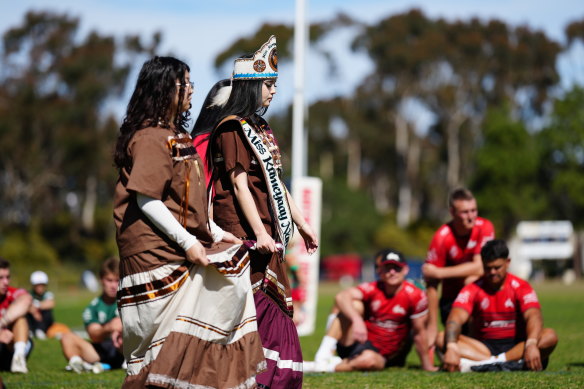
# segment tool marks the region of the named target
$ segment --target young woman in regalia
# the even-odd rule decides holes
[[[123,342],[127,371],[124,388],[162,387],[167,388],[256,388],[256,374],[267,369],[257,328],[254,302],[249,279],[249,250],[234,235],[221,229],[209,218],[208,203],[202,160],[196,152],[186,127],[193,90],[187,65],[172,57],[155,57],[143,65],[127,109],[116,146],[115,161],[119,174],[114,200],[114,216],[120,259],[120,281],[117,298],[123,326]]]
[[[284,251],[293,234],[295,224],[310,254],[318,248],[317,237],[298,209],[283,182],[280,151],[273,132],[262,116],[268,108],[276,92],[277,70],[276,38],[272,36],[254,55],[236,59],[231,82],[220,81],[224,86],[216,92],[211,105],[202,109],[202,115],[210,115],[215,122],[209,139],[207,160],[211,173],[211,189],[214,220],[223,229],[245,241],[251,248],[251,278],[259,330],[267,363],[267,371],[257,376],[258,388],[300,388],[302,384],[302,357],[297,332],[292,319],[293,313],[289,282],[284,261]],[[202,116],[197,121],[207,121],[208,117]]]

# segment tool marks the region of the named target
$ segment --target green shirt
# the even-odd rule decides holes
[[[106,304],[102,298],[102,295],[93,299],[83,312],[83,319],[85,327],[86,327],[93,323],[97,323],[103,325],[110,321],[114,318],[119,316],[116,301],[112,304]]]

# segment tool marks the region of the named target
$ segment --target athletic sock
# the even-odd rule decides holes
[[[26,351],[26,342],[20,341],[14,343],[14,353],[16,354],[20,354],[25,355]]]
[[[505,354],[505,352],[503,352],[496,356],[494,356],[494,362],[503,362],[507,361]]]
[[[80,356],[76,355],[73,355],[69,360],[69,364],[73,364],[78,361],[82,363],[84,362]]]
[[[324,360],[330,358],[336,350],[337,343],[337,339],[331,336],[325,335],[322,340],[318,350],[317,351],[315,357],[316,361],[320,360]]]
[[[326,325],[326,330],[327,332],[330,328],[333,322],[337,317],[337,315],[336,313],[332,313],[328,315]]]

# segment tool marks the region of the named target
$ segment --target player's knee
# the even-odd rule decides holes
[[[541,337],[540,335],[539,347],[542,348],[548,349],[552,349],[557,345],[558,341],[558,337],[556,333],[553,329],[549,328],[545,328],[542,332]]]
[[[74,343],[77,336],[75,333],[71,332],[65,332],[67,333],[63,333],[60,340],[62,345],[70,345]]]
[[[371,350],[366,350],[352,361],[354,369],[359,370],[371,371],[380,370],[384,369],[384,360],[382,356],[376,353]]]

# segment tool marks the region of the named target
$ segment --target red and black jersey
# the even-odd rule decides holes
[[[477,217],[475,225],[472,230],[470,235],[465,237],[456,237],[451,223],[445,224],[438,229],[434,235],[427,254],[426,262],[434,265],[438,267],[444,267],[453,266],[468,262],[472,262],[473,256],[480,253],[482,247],[488,241],[494,239],[495,235],[494,226],[489,220],[479,217]],[[454,300],[464,285],[464,278],[447,278],[442,281],[442,298],[449,300]]]
[[[387,357],[398,351],[406,340],[411,327],[411,319],[417,318],[427,314],[428,305],[425,292],[405,280],[394,296],[386,296],[382,282],[378,281],[360,284],[357,288],[363,293],[363,301],[365,308],[365,313],[364,317],[368,333],[368,339],[379,351],[383,355]]]
[[[7,292],[3,298],[0,298],[0,318],[2,318],[9,307],[17,298],[28,293],[25,289],[8,286]]]
[[[458,295],[452,306],[466,310],[472,317],[471,335],[479,340],[488,339],[512,339],[523,340],[525,336],[525,325],[522,313],[531,308],[541,309],[536,293],[527,281],[521,279],[508,272],[503,285],[497,292],[487,292],[484,288],[484,278],[464,287]]]

